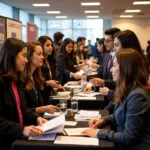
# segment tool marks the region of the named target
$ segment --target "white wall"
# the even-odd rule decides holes
[[[131,30],[136,33],[137,37],[138,37],[140,42],[143,49],[145,50],[147,46],[147,41],[150,40],[150,19],[112,19],[112,27],[117,27],[121,29],[122,30],[130,29]]]

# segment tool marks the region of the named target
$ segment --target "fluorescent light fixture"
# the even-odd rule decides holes
[[[100,11],[98,10],[92,10],[88,11],[84,11],[84,13],[100,13]]]
[[[48,14],[60,14],[62,12],[58,11],[47,11]]]
[[[41,3],[39,4],[31,4],[35,7],[49,7],[51,5],[47,3]]]
[[[132,4],[135,5],[145,5],[150,4],[150,1],[136,1]]]
[[[87,16],[87,18],[99,18],[99,16]]]
[[[56,16],[56,18],[62,18],[60,19],[64,18],[67,18],[67,16]]]
[[[132,18],[134,16],[132,15],[121,15],[120,18]]]
[[[82,6],[96,6],[100,5],[100,2],[89,2],[85,3],[81,3]]]
[[[131,13],[141,12],[141,10],[127,10],[124,12]]]

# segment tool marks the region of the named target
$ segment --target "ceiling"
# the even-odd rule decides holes
[[[68,19],[85,19],[87,15],[83,12],[86,10],[100,10],[99,17],[100,18],[106,19],[109,18],[119,18],[120,15],[127,14],[132,14],[130,13],[125,13],[123,12],[127,9],[141,9],[141,12],[139,13],[131,13],[135,15],[134,16],[133,18],[150,18],[150,5],[132,5],[133,2],[138,0],[0,0],[3,2],[10,5],[18,8],[31,14],[33,14],[45,19],[55,19],[55,16],[57,15],[47,14],[46,11],[61,11],[61,14],[58,15],[68,16]],[[81,6],[81,2],[100,2],[100,6]],[[48,3],[51,5],[48,7],[33,7],[32,4],[34,3]],[[96,14],[90,14],[93,15],[98,15]]]

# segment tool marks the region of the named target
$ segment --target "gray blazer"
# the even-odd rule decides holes
[[[122,149],[135,150],[149,150],[150,148],[150,99],[150,95],[143,89],[139,87],[137,87],[137,88],[133,90],[121,104],[117,104],[115,107],[114,114],[110,115],[111,116],[104,117],[105,125],[110,124],[115,124],[116,128],[116,131],[109,131],[104,129],[100,129],[97,135],[98,138],[103,139],[110,140],[116,143],[121,144]]]

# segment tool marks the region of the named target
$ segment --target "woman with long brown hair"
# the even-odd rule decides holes
[[[144,65],[143,59],[139,52],[135,50],[131,49],[124,49],[117,52],[113,62],[113,66],[111,70],[113,78],[112,80],[116,82],[116,86],[114,102],[115,105],[114,114],[108,116],[101,119],[93,119],[89,122],[89,126],[93,128],[93,129],[88,129],[83,132],[83,135],[92,136],[97,137],[101,139],[110,140],[118,144],[120,144],[122,149],[135,150],[142,150],[140,149],[148,150],[150,146],[150,123],[149,119],[150,113],[150,86],[148,83],[148,73]],[[95,128],[102,127],[109,124],[113,124],[117,127],[115,131],[104,129],[94,129]]]

